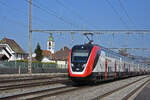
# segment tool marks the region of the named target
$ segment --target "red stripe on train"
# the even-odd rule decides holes
[[[71,61],[70,63],[72,49],[71,49],[69,53],[68,60],[68,67],[69,73],[71,76],[71,66],[70,65]]]
[[[106,58],[105,63],[105,80],[107,80],[107,72],[108,62]]]

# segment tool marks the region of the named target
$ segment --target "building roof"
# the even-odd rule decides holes
[[[46,57],[50,58],[51,60],[53,58],[53,54],[48,50],[43,50],[42,53],[43,56]]]
[[[70,48],[64,47],[58,51],[54,53],[53,60],[59,60],[64,61],[68,59],[69,52],[70,50],[68,49]]]
[[[54,39],[52,35],[51,33],[48,40],[51,41],[55,42],[54,41]]]
[[[25,54],[25,52],[23,50],[14,40],[6,38],[2,38],[4,39],[0,40],[0,44],[8,44],[14,52],[19,53]]]
[[[42,54],[44,55],[42,56],[49,58],[49,59],[57,61],[58,60],[62,61],[66,61],[68,59],[69,51],[70,51],[69,48],[65,47],[61,48],[61,49],[57,51],[53,54],[49,51],[47,50],[43,50]]]

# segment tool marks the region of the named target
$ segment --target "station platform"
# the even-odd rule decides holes
[[[150,81],[140,92],[135,98],[134,100],[150,100]]]

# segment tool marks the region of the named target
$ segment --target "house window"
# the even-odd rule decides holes
[[[16,54],[17,59],[18,58],[18,54]]]

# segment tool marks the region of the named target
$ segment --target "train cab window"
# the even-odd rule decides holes
[[[72,52],[71,59],[72,57],[71,61],[74,62],[83,62],[83,63],[87,62],[89,54],[89,50],[75,50]]]

